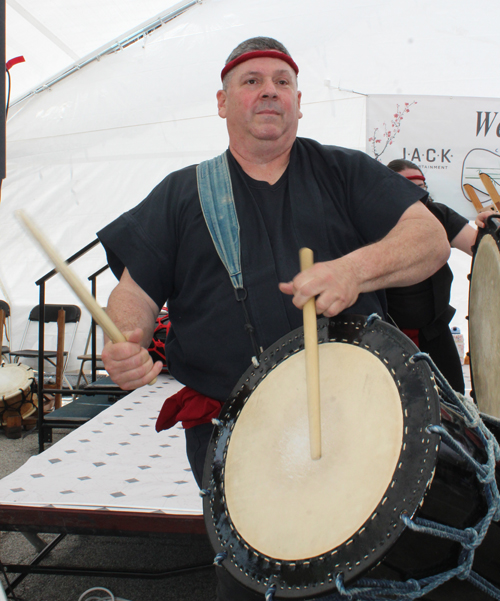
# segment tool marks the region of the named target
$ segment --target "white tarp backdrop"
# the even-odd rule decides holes
[[[500,6],[495,0],[477,0],[472,10],[469,2],[446,0],[310,0],[202,0],[140,40],[87,65],[47,89],[16,103],[13,94],[7,128],[7,177],[3,184],[0,208],[0,279],[12,306],[14,346],[19,343],[28,310],[39,301],[35,281],[52,268],[24,232],[14,215],[17,208],[26,210],[67,258],[94,239],[96,231],[137,203],[169,172],[218,154],[228,146],[225,125],[217,116],[215,95],[220,86],[219,74],[227,54],[242,40],[257,35],[273,36],[286,44],[300,68],[299,86],[303,93],[303,114],[298,134],[327,143],[366,149],[366,94],[403,94],[500,97],[500,80],[491,76],[490,59],[498,54],[500,43],[496,26]],[[54,25],[48,36],[70,49],[73,35],[65,27],[93,28],[93,20],[85,14],[89,2],[6,0],[18,17],[24,8],[41,34]],[[22,30],[14,33],[15,20],[8,15],[8,49],[7,60],[23,53],[28,61],[12,68],[13,91],[17,75],[30,63],[30,36]],[[83,280],[105,263],[104,253],[98,248],[76,263],[75,268]],[[47,302],[78,302],[59,276],[47,283]],[[114,280],[108,273],[98,278],[98,301],[104,305]],[[117,11],[123,3],[124,11],[137,3],[100,0],[99,5]],[[151,1],[138,19],[138,27],[160,7]],[[83,349],[90,317],[86,314],[86,322],[81,326],[77,353]],[[54,77],[69,63],[54,62]],[[109,40],[116,40],[120,32],[110,30]],[[31,88],[38,88],[42,82],[34,78]],[[84,47],[76,55],[92,52]],[[53,12],[54,4],[65,9]],[[102,35],[96,44],[104,46]],[[127,22],[124,33],[133,27]],[[40,45],[40,61],[45,63]]]

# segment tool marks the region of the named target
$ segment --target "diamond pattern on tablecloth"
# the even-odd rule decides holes
[[[197,486],[192,476],[186,456],[183,430],[180,423],[168,432],[157,433],[150,425],[159,413],[164,399],[183,387],[169,376],[161,374],[162,386],[156,386],[152,394],[151,387],[145,387],[128,395],[85,424],[74,430],[41,454],[31,457],[24,466],[0,481],[0,503],[71,508],[85,510],[106,509],[116,511],[158,512],[170,515],[203,515]],[[114,493],[126,491],[126,496],[110,497]],[[162,461],[151,461],[161,457]],[[138,426],[148,423],[149,427]]]

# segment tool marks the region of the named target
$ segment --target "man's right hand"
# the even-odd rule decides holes
[[[150,383],[154,380],[161,371],[163,366],[161,361],[154,363],[148,351],[140,343],[143,337],[143,330],[138,328],[131,332],[125,332],[126,342],[113,343],[109,341],[106,343],[101,354],[104,365],[113,382],[119,386],[124,390],[133,390]]]

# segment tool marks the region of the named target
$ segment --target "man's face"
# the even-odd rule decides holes
[[[422,172],[420,170],[416,169],[409,168],[405,168],[404,170],[399,172],[399,174],[407,178],[409,177],[418,176],[422,176]],[[424,180],[418,179],[413,179],[409,181],[411,181],[416,185],[424,189],[425,190],[427,190],[427,186]]]
[[[220,90],[217,94],[219,116],[226,119],[231,142],[246,143],[256,140],[266,141],[295,139],[299,120],[302,116],[300,109],[301,94],[297,89],[296,74],[287,63],[279,59],[263,57],[248,60],[235,67],[228,75],[229,80],[226,90]]]

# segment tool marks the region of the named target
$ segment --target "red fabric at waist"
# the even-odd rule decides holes
[[[419,329],[408,329],[402,328],[401,331],[408,337],[412,340],[417,347],[419,347]]]
[[[155,428],[157,432],[168,429],[175,425],[180,420],[184,429],[188,429],[197,425],[208,423],[219,415],[222,405],[222,403],[199,393],[189,387],[185,387],[173,395],[165,400],[156,422]]]

